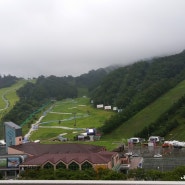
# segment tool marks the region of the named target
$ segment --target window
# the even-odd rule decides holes
[[[49,162],[48,162],[42,167],[46,169],[50,169],[54,168],[52,164]]]
[[[114,167],[114,158],[112,156],[111,163],[112,167]]]
[[[81,166],[82,171],[83,170],[87,169],[91,169],[93,167],[90,163],[86,161],[87,162],[84,162]]]
[[[61,162],[56,165],[56,169],[66,169],[66,165],[63,163]]]
[[[68,168],[71,170],[79,170],[79,165],[77,163],[73,162],[70,164],[69,164]]]

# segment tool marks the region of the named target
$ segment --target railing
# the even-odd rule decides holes
[[[9,185],[184,185],[185,183],[185,182],[181,181],[108,181],[110,180],[105,181],[100,180],[96,181],[90,180],[1,180],[0,183],[0,185],[2,184],[4,185],[8,184]]]

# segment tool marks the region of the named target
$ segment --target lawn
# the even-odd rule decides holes
[[[54,106],[52,108],[47,114],[41,122],[42,125],[51,126],[56,126],[75,127],[73,126],[80,128],[96,128],[102,126],[102,125],[106,118],[107,118],[114,114],[114,112],[102,110],[97,109],[93,108],[89,101],[89,98],[77,98],[79,99],[71,100],[67,100],[59,102],[56,102]]]
[[[30,140],[41,140],[41,142],[48,143],[53,143],[53,139],[57,137],[60,134],[65,134],[65,135],[69,140],[69,142],[74,142],[74,137],[79,134],[83,132],[85,132],[86,128],[99,128],[103,124],[105,120],[115,113],[116,112],[111,111],[107,111],[94,108],[90,103],[90,102],[89,98],[85,97],[74,99],[69,99],[61,101],[55,102],[55,104],[46,111],[45,117],[41,120],[39,129],[31,134]],[[112,139],[107,141],[103,140],[95,141],[94,143],[98,145],[105,145],[109,148],[115,147],[114,143],[112,146]],[[84,142],[87,143],[87,141]],[[117,147],[117,142],[116,145]]]

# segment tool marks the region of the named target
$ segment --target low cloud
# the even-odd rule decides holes
[[[15,0],[0,0],[0,23],[1,27],[0,32],[0,62],[1,66],[0,75],[8,74],[25,77],[36,77],[42,75],[50,75],[63,76],[68,75],[77,76],[90,70],[115,64],[126,65],[142,59],[173,54],[178,53],[185,49],[185,36],[184,32],[185,28],[185,13],[184,9],[185,5],[185,0],[139,0],[77,0]]]

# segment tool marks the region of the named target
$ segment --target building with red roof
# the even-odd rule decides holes
[[[90,168],[96,169],[100,168],[113,169],[117,169],[117,167],[121,165],[121,161],[118,152],[110,152],[105,150],[105,147],[86,144],[71,143],[57,144],[47,144],[35,143],[31,142],[20,145],[8,147],[8,154],[13,154],[26,155],[28,156],[23,163],[20,164],[19,167],[20,170],[24,170],[30,168],[46,168],[61,169],[82,170]]]

